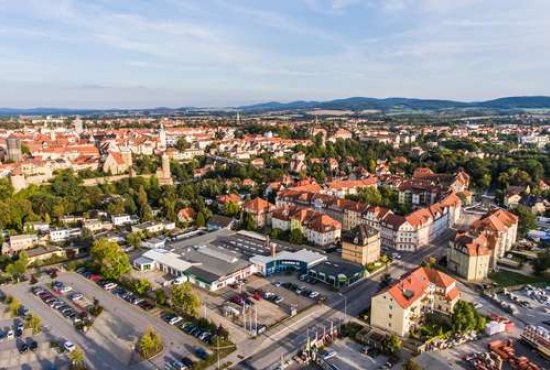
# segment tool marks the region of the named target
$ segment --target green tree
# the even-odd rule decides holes
[[[282,230],[278,228],[273,228],[270,232],[270,237],[273,239],[279,239],[281,238]]]
[[[456,304],[453,310],[452,317],[452,327],[453,331],[459,333],[463,333],[474,330],[483,330],[485,327],[486,319],[477,313],[472,303],[461,300],[459,300]]]
[[[141,216],[141,220],[144,222],[150,221],[153,219],[153,215],[151,207],[147,204],[142,208]]]
[[[199,296],[194,292],[192,286],[188,281],[183,284],[179,285],[173,285],[170,290],[172,304],[177,308],[183,310],[181,311],[190,316],[194,317],[198,316],[199,311],[201,303]]]
[[[126,238],[126,239],[130,245],[131,245],[135,248],[137,248],[141,247],[142,241],[142,235],[141,237],[140,233],[130,233]]]
[[[90,253],[93,262],[99,270],[102,276],[107,279],[119,280],[121,276],[129,272],[131,268],[128,256],[120,247],[116,242],[110,242],[105,239],[101,239],[93,243]]]
[[[165,305],[167,302],[167,297],[165,291],[161,288],[157,288],[153,293],[153,295],[155,298],[156,303],[160,305]]]
[[[422,370],[422,367],[419,365],[418,364],[414,358],[410,358],[403,366],[403,370]]]
[[[35,335],[39,334],[42,330],[42,322],[40,317],[30,314],[32,315],[27,315],[25,318],[25,327],[27,328],[31,328],[33,333],[33,335]]]
[[[84,355],[80,348],[76,347],[73,351],[70,352],[68,357],[71,361],[71,369],[80,370],[80,369],[84,369]]]
[[[522,237],[526,236],[529,231],[536,228],[536,217],[534,213],[528,208],[522,205],[518,205],[518,206],[514,208],[513,212],[519,217],[519,222],[518,231]]]
[[[8,309],[12,317],[14,317],[18,316],[22,305],[21,304],[18,300],[12,297],[10,297],[9,301],[8,299],[9,304]]]
[[[252,231],[256,230],[256,224],[252,215],[247,212],[245,212],[243,218],[243,227],[247,230]]]
[[[130,284],[131,288],[132,291],[137,294],[141,296],[145,295],[150,291],[152,286],[148,279],[133,279]]]
[[[302,231],[298,228],[296,228],[291,231],[290,240],[290,242],[296,244],[302,244],[303,242],[303,235]]]
[[[225,216],[232,217],[236,215],[239,211],[239,206],[237,203],[229,201],[230,202],[226,202],[223,206],[223,213]]]
[[[206,224],[205,218],[203,213],[199,211],[196,217],[195,224],[198,227],[204,227]]]
[[[400,339],[397,335],[393,334],[387,337],[386,338],[385,345],[385,349],[388,354],[392,355],[396,355],[399,353],[402,344]]]
[[[533,268],[536,275],[542,275],[546,270],[550,268],[550,249],[546,249],[545,251],[540,252],[537,254],[537,258],[532,262]]]
[[[17,260],[6,267],[6,272],[11,276],[12,280],[17,281],[24,275],[27,270],[29,263],[28,253],[25,251],[20,252]]]
[[[151,328],[148,328],[140,340],[139,345],[139,350],[141,355],[143,359],[148,359],[159,353],[163,347],[162,340],[161,336],[157,333]]]

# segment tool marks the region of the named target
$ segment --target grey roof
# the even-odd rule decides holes
[[[379,234],[379,231],[367,225],[362,224],[357,226],[354,228],[348,231],[341,236],[343,241],[359,245],[365,245],[367,240]]]
[[[364,269],[362,265],[350,262],[338,261],[326,261],[311,268],[313,270],[317,272],[321,272],[328,276],[332,276],[336,277],[340,274],[345,274],[348,278],[357,274],[362,274]]]
[[[181,250],[181,258],[194,265],[189,270],[192,274],[194,270],[197,276],[202,276],[208,281],[214,281],[224,276],[230,275],[243,269],[251,264],[242,254],[216,246],[210,245],[209,246],[191,247]]]

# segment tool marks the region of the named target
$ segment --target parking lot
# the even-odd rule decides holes
[[[322,284],[310,284],[297,280],[297,275],[279,275],[268,279],[257,276],[251,276],[245,284],[225,288],[213,294],[200,291],[202,301],[207,305],[210,312],[215,312],[228,320],[241,327],[242,331],[246,334],[250,326],[250,321],[255,323],[257,318],[258,325],[269,327],[276,324],[291,315],[291,307],[295,307],[298,313],[317,303],[321,296],[318,292],[313,298],[308,297],[306,293],[320,290]],[[304,294],[297,294],[295,290],[301,287],[306,287]]]
[[[517,312],[514,316],[529,324],[542,325],[550,329],[550,289],[534,288],[525,287],[524,289],[516,291],[498,295],[499,299],[517,308]]]
[[[329,364],[340,370],[373,370],[378,369],[382,366],[387,363],[388,359],[387,357],[377,352],[373,354],[368,355],[364,353],[365,347],[351,340],[338,340],[332,344],[330,348],[335,351],[335,356],[326,360]]]
[[[31,328],[24,328],[24,318],[20,317],[12,318],[5,304],[0,304],[0,368],[5,369],[49,369],[53,366],[60,369],[68,364],[67,356],[51,346],[50,342],[60,340],[59,333],[54,327],[47,325],[43,322],[42,332],[38,334],[34,334]],[[41,311],[31,310],[31,314],[41,317]],[[9,290],[3,289],[4,293],[9,294]]]
[[[196,359],[193,354],[196,347],[205,347],[204,343],[178,329],[162,320],[159,316],[145,311],[138,306],[130,303],[110,292],[106,291],[93,282],[75,273],[65,273],[60,275],[58,279],[88,297],[97,298],[107,313],[99,324],[95,339],[107,348],[117,348],[116,352],[120,354],[121,361],[126,361],[126,365],[134,365],[139,359],[134,347],[144,331],[149,327],[154,329],[162,337],[165,348],[163,354],[152,360],[153,365],[163,369],[166,362],[186,356]]]
[[[188,356],[196,360],[192,354],[197,347],[205,347],[204,343],[165,322],[160,318],[104,290],[94,282],[75,273],[59,273],[57,280],[72,288],[72,292],[79,292],[92,303],[96,297],[104,310],[87,333],[83,334],[75,329],[73,321],[58,310],[48,305],[38,297],[29,292],[30,288],[28,283],[5,286],[4,290],[7,295],[13,295],[33,312],[40,312],[45,328],[44,332],[48,334],[48,342],[51,338],[57,340],[69,340],[82,349],[85,355],[86,361],[90,368],[99,369],[119,369],[123,368],[140,369],[164,368],[166,363],[184,356]],[[154,358],[151,362],[142,362],[137,352],[136,346],[143,332],[149,327],[153,328],[162,337],[165,348],[162,354]],[[56,295],[56,297],[72,307],[77,308],[69,302],[70,292],[65,295]],[[45,280],[40,282],[39,286],[47,289],[49,281]],[[0,367],[3,356],[0,352]],[[43,367],[37,365],[37,369]]]

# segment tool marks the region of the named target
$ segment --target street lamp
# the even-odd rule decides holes
[[[344,299],[344,324],[347,320],[347,296],[341,293],[338,293],[338,295],[342,296]]]

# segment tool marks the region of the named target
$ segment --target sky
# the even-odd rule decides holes
[[[0,107],[130,108],[173,107],[226,107],[271,101],[324,100],[356,96],[433,98],[471,101],[518,95],[550,95],[550,0],[0,0]]]

